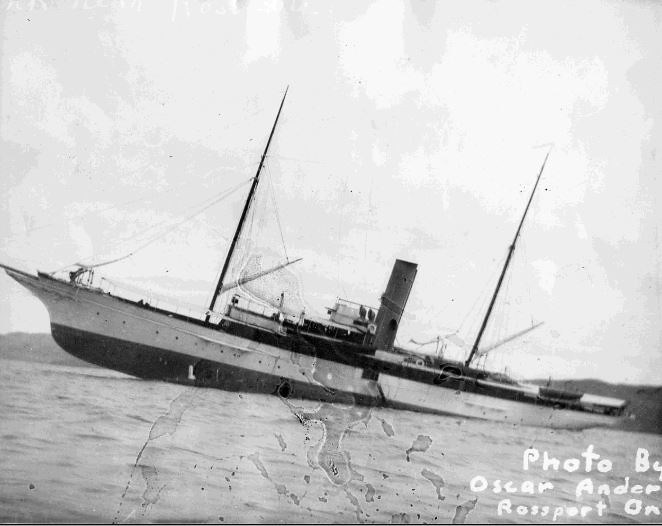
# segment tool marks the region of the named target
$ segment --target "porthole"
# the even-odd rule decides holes
[[[279,386],[277,390],[278,395],[283,398],[288,398],[291,393],[291,387],[289,383],[285,379]]]

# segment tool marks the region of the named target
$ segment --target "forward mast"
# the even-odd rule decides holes
[[[219,295],[223,292],[224,281],[237,243],[240,237],[251,205],[258,185],[260,176],[266,157],[272,139],[286,98],[289,87],[287,87],[285,91],[281,102],[273,125],[264,151],[261,158],[256,174],[254,178],[245,203],[235,232],[229,249],[224,262],[219,279],[213,294],[205,321],[209,322],[211,314],[214,310],[215,305]]]

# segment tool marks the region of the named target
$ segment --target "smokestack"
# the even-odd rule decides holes
[[[392,349],[397,332],[417,271],[417,264],[396,259],[385,293],[381,296],[381,305],[376,318],[376,331],[373,343],[378,349],[387,350]]]

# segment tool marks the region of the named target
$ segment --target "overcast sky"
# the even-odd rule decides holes
[[[376,2],[138,0],[5,2],[2,23],[0,260],[22,268],[52,270],[93,255],[98,260],[132,251],[145,228],[180,217],[217,193],[236,186],[253,175],[285,86],[291,86],[261,188],[275,198],[288,254],[305,258],[292,268],[308,306],[322,314],[338,295],[377,306],[396,256],[420,264],[398,340],[402,344],[456,331],[469,343],[475,335],[549,142],[554,145],[500,301],[486,337],[486,344],[543,320],[543,326],[495,352],[491,364],[524,376],[593,377],[607,380],[660,384],[662,367],[660,246],[660,124],[662,117],[662,5],[652,2]],[[247,192],[246,186],[128,260],[101,269],[106,276],[204,307],[208,300]],[[4,274],[0,278],[0,331],[47,331],[49,318],[41,304]],[[262,238],[272,238],[274,252],[283,246],[265,204]]]

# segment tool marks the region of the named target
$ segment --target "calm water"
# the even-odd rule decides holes
[[[662,506],[661,491],[646,495],[575,496],[575,487],[588,476],[596,484],[611,484],[611,490],[630,476],[629,485],[659,483],[659,472],[635,472],[634,458],[638,448],[647,448],[651,460],[662,461],[662,437],[608,430],[556,431],[393,411],[284,401],[275,397],[229,393],[134,379],[111,371],[0,360],[0,521],[122,522],[187,521],[222,523],[245,522],[469,522],[551,522],[556,509],[564,510],[556,522],[662,522],[660,515],[645,515],[645,506]],[[614,464],[609,473],[545,471],[535,466],[528,471],[522,469],[522,452],[532,446],[562,460],[578,456],[591,444]],[[555,486],[541,495],[493,493],[493,479],[512,480],[519,491],[523,481],[550,481]],[[469,482],[480,474],[491,484],[484,492],[471,492]],[[624,503],[634,496],[642,502],[640,514],[625,514]],[[512,498],[512,514],[497,515],[497,505],[505,497]],[[594,508],[584,517],[567,517],[567,512],[580,505]],[[531,515],[533,505],[551,507],[546,517]],[[525,515],[517,515],[517,505],[529,506]],[[601,500],[606,508],[600,518],[596,506]]]

